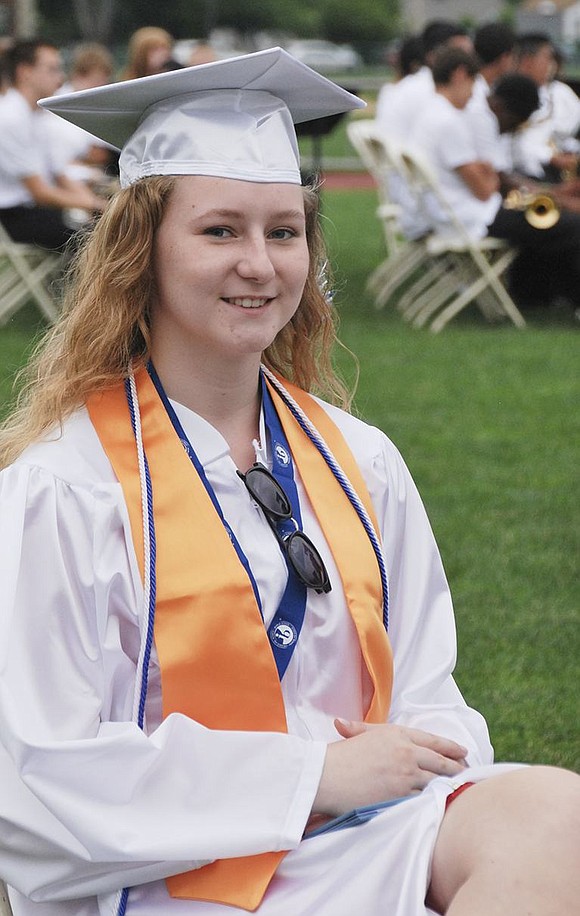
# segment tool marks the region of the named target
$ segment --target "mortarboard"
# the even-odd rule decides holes
[[[121,150],[120,165],[121,185],[127,186],[148,175],[208,175],[260,182],[300,183],[299,156],[294,124],[364,107],[365,102],[311,69],[279,47],[242,56],[44,99],[39,104]]]

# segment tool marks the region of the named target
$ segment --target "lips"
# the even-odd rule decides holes
[[[239,306],[243,308],[250,309],[260,308],[267,304],[270,300],[270,298],[264,297],[256,298],[258,297],[237,297],[225,298],[224,296],[225,301],[233,305]]]

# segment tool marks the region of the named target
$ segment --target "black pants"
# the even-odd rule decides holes
[[[506,240],[521,250],[510,269],[510,281],[515,297],[534,304],[549,303],[560,296],[570,300],[576,306],[580,305],[580,214],[561,212],[558,222],[550,229],[537,229],[530,225],[522,211],[506,209],[501,207],[493,222],[488,228],[488,235]]]
[[[12,239],[17,242],[32,243],[44,248],[54,250],[63,250],[77,231],[68,227],[63,220],[62,211],[46,207],[32,207],[18,206],[10,208],[0,209],[0,220]]]

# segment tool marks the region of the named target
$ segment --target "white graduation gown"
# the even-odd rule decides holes
[[[144,734],[131,720],[142,616],[142,589],[123,495],[85,410],[67,420],[62,435],[31,447],[0,476],[0,873],[10,886],[15,916],[113,916],[119,888],[130,885],[129,916],[230,916],[239,909],[169,898],[163,878],[217,858],[289,849],[259,909],[260,916],[347,916],[354,912],[422,916],[432,850],[447,794],[459,782],[495,772],[485,721],[465,704],[453,680],[455,633],[451,602],[441,562],[420,498],[396,449],[381,432],[336,409],[327,407],[351,446],[369,488],[381,529],[390,584],[390,634],[396,666],[390,721],[447,736],[468,747],[471,769],[461,780],[437,779],[419,796],[387,810],[367,825],[301,841],[319,780],[327,741],[337,740],[332,718],[362,719],[370,689],[333,560],[298,478],[304,528],[323,553],[334,588],[328,596],[309,594],[303,632],[282,684],[290,734],[211,731],[179,714],[161,721],[160,677],[153,655]],[[267,620],[272,617],[285,585],[286,567],[267,522],[249,497],[220,434],[190,410],[175,406],[254,572]]]

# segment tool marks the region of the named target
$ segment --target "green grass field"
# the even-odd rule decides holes
[[[419,487],[435,531],[455,599],[459,646],[457,678],[468,701],[479,708],[488,718],[497,758],[557,764],[580,770],[580,590],[578,584],[580,502],[578,482],[580,327],[568,314],[535,312],[524,331],[487,325],[476,309],[467,310],[438,336],[406,326],[392,309],[376,313],[364,289],[366,278],[383,253],[380,229],[374,218],[375,196],[372,191],[334,191],[323,193],[323,214],[336,276],[336,302],[341,318],[341,338],[360,359],[361,376],[356,399],[356,412],[386,431],[403,453]],[[36,321],[34,312],[23,310],[0,333],[0,398],[6,401],[11,378],[30,345]],[[346,356],[338,357],[346,375],[352,375],[352,364]]]
[[[387,432],[404,454],[423,497],[439,544],[455,600],[459,645],[458,680],[468,700],[487,716],[498,758],[562,764],[580,770],[580,590],[578,582],[580,499],[577,485],[580,435],[580,328],[569,314],[533,313],[525,330],[487,325],[476,309],[466,311],[439,336],[409,328],[392,309],[376,313],[364,289],[366,278],[382,254],[382,238],[374,217],[375,195],[369,191],[332,191],[322,196],[327,234],[336,271],[337,302],[342,322],[341,339],[359,356],[361,373],[356,402],[358,413]]]

